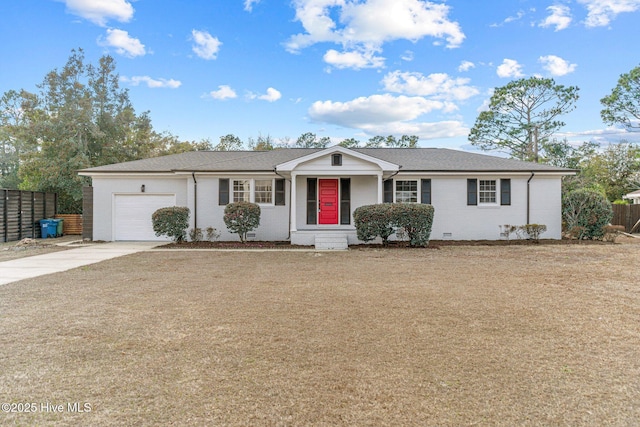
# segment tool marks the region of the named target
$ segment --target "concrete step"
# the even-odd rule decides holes
[[[347,236],[342,234],[323,234],[315,236],[315,250],[348,250],[348,243]]]

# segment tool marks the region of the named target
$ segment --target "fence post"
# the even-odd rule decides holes
[[[22,208],[22,192],[18,190],[18,208],[17,212],[18,216],[18,240],[22,240],[23,236],[22,231],[23,231],[22,226],[23,228],[22,219],[23,221]]]
[[[3,217],[4,237],[4,241],[8,243],[8,190],[4,189],[3,192],[4,203],[3,206]]]

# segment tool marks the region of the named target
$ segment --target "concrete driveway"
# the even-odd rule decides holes
[[[166,242],[110,242],[108,243],[84,244],[69,250],[27,257],[0,262],[0,285],[48,274],[60,272],[118,257],[148,250],[159,245],[166,244]]]

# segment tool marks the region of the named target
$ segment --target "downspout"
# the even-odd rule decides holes
[[[197,181],[195,176],[195,172],[192,172],[192,176],[194,183],[194,229],[198,229],[197,220]]]
[[[527,181],[527,211],[526,224],[530,224],[530,181],[534,178],[535,174],[532,170],[531,175]]]
[[[391,174],[388,178],[384,179],[383,182],[393,178],[393,177],[399,173],[401,168],[402,168],[402,165],[399,165],[398,169],[395,173]]]
[[[289,205],[288,226],[288,235],[287,240],[289,240],[290,242],[291,236],[291,217],[292,199],[291,195],[292,187],[290,184],[289,193],[289,198],[290,202]],[[285,180],[291,182],[291,180],[286,178],[286,177],[278,173],[276,168],[274,166],[273,172],[278,176]]]

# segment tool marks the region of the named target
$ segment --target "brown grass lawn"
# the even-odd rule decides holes
[[[513,425],[630,426],[640,423],[640,245],[456,246],[419,250],[356,250],[328,253],[298,252],[218,252],[158,251],[141,253],[62,273],[0,286],[0,403],[35,403],[36,414],[0,412],[0,425],[313,425],[424,426]],[[72,413],[66,405],[71,402],[89,403],[91,412]],[[46,404],[63,405],[63,413],[44,412]]]

